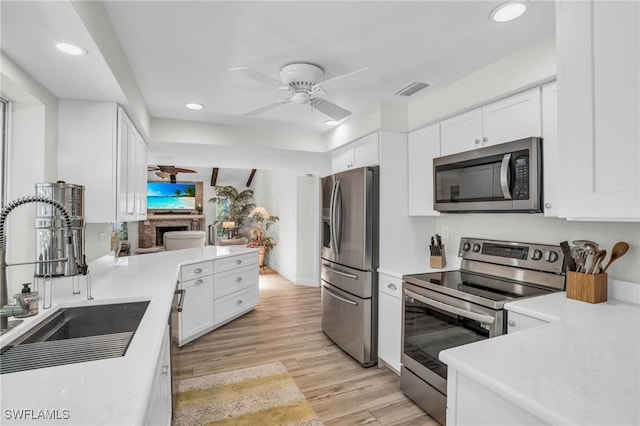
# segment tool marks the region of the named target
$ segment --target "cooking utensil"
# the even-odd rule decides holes
[[[560,246],[564,256],[565,262],[565,266],[566,264],[565,270],[572,271],[576,271],[576,263],[571,253],[571,249],[567,241],[564,241],[560,243]]]
[[[577,246],[571,247],[571,254],[576,264],[576,272],[582,273],[586,272],[586,265],[585,267],[587,257],[587,253],[584,249]]]
[[[598,244],[592,241],[588,240],[575,240],[571,242],[576,246],[582,249],[586,249],[589,251],[593,251],[593,255],[594,254],[599,250]]]
[[[593,259],[592,267],[588,270],[587,274],[598,274],[601,262],[603,261],[606,256],[607,252],[606,250],[602,249],[597,252]]]
[[[611,256],[608,262],[602,271],[604,274],[609,267],[613,262],[621,257],[626,254],[629,248],[629,244],[625,242],[617,242],[613,247],[611,252]]]

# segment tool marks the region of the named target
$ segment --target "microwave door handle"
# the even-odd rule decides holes
[[[470,319],[486,324],[493,324],[496,319],[490,316],[472,312],[449,305],[435,300],[429,299],[414,292],[405,289],[405,294],[410,297],[432,307]]]
[[[512,199],[509,187],[509,171],[512,153],[507,153],[509,154],[505,154],[502,160],[500,172],[500,182],[501,188],[504,198],[508,200]]]

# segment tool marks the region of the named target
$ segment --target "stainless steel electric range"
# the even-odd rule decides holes
[[[446,390],[447,366],[438,359],[439,353],[444,350],[493,337],[506,333],[507,320],[503,304],[512,300],[541,295],[564,290],[564,257],[560,246],[466,238],[461,238],[458,256],[462,258],[461,270],[410,275],[403,276],[403,310],[401,388],[404,393],[440,423],[446,424]]]

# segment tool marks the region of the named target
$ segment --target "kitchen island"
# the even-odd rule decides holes
[[[80,425],[139,425],[147,423],[147,410],[153,391],[157,360],[161,351],[180,267],[204,261],[220,259],[253,253],[257,256],[258,250],[242,247],[227,246],[223,247],[209,246],[202,248],[186,249],[139,256],[115,258],[107,256],[90,263],[93,300],[87,300],[84,287],[81,294],[74,296],[67,282],[55,289],[52,309],[40,309],[38,316],[30,318],[0,338],[0,345],[4,346],[60,308],[65,307],[140,301],[150,302],[125,355],[120,357],[0,375],[2,420],[3,425],[51,424]]]
[[[628,301],[610,300],[604,303],[593,304],[567,299],[564,292],[509,303],[505,306],[509,311],[539,319],[543,324],[514,333],[443,351],[439,358],[448,365],[447,400],[447,425],[490,424],[519,424],[640,425],[640,306],[636,296]]]

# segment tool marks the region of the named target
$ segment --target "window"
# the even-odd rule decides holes
[[[0,149],[0,207],[5,205],[6,201],[6,194],[8,159],[8,108],[8,101],[2,98],[0,98]]]

